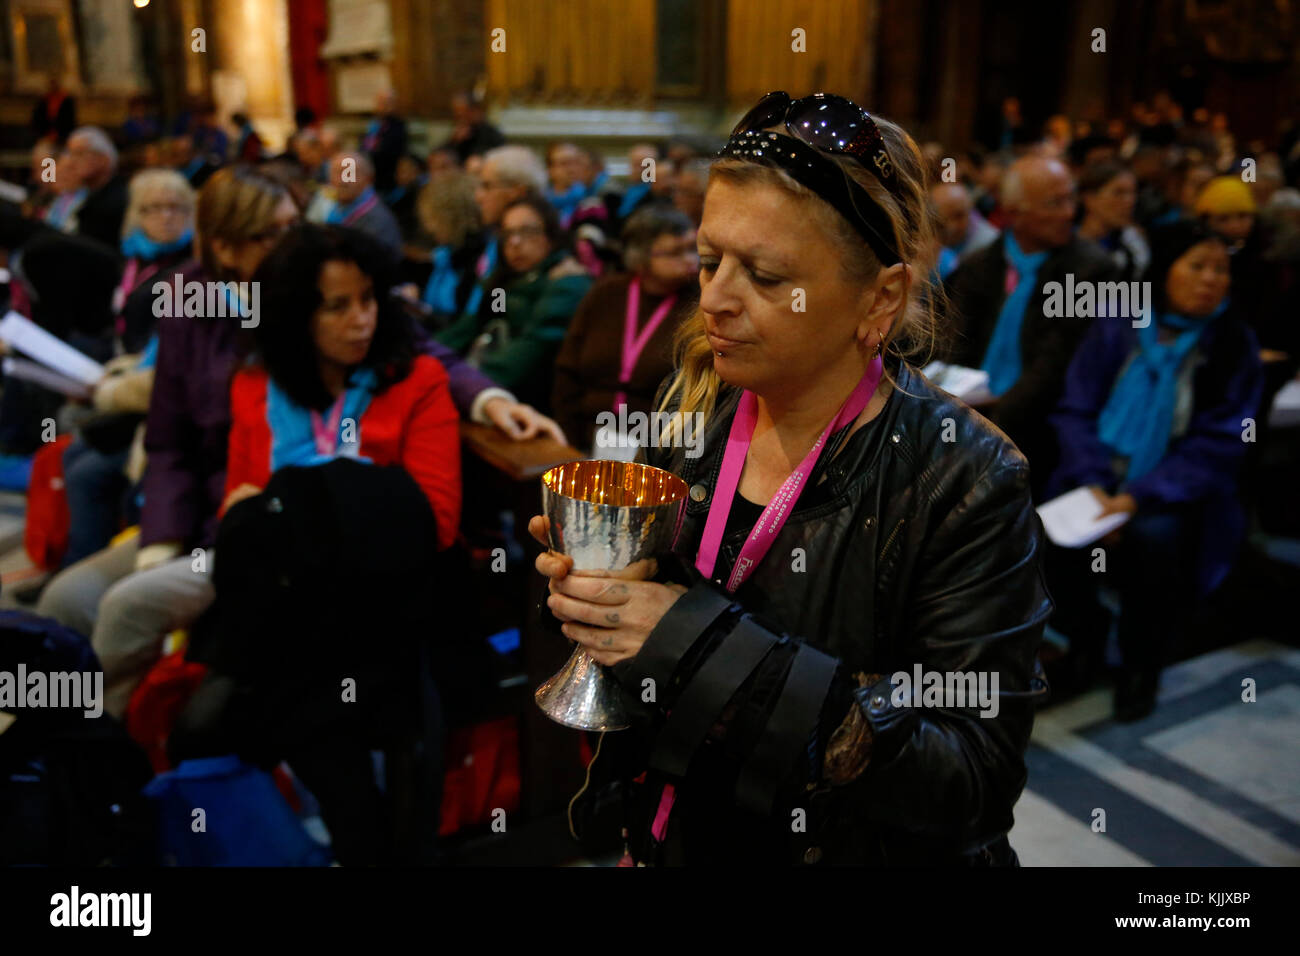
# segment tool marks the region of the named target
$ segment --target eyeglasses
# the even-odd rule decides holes
[[[182,215],[188,213],[188,207],[184,205],[176,203],[155,203],[142,205],[139,209],[139,215],[159,215],[163,214]]]
[[[878,180],[901,202],[897,173],[879,129],[868,112],[846,98],[833,94],[818,93],[792,101],[785,91],[775,91],[765,95],[733,128],[732,137],[745,133],[763,131],[782,125],[790,136],[822,152],[850,157],[874,173]]]
[[[538,238],[545,235],[545,229],[539,225],[528,225],[512,229],[502,229],[499,234],[502,242],[507,243],[514,239],[525,240]]]

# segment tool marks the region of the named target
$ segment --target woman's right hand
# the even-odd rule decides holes
[[[573,566],[573,558],[549,550],[549,519],[542,515],[535,515],[529,521],[528,530],[538,542],[548,549],[539,554],[535,563],[536,569],[553,583],[566,577]]]
[[[574,562],[572,557],[550,550],[549,531],[549,519],[542,515],[535,515],[529,521],[528,530],[537,541],[548,549],[536,557],[535,566],[539,572],[550,579],[548,586],[553,594],[555,583],[565,578],[571,573],[581,577],[606,577],[624,580],[652,580],[658,572],[658,562],[653,558],[643,559],[619,571],[589,570],[573,571]]]

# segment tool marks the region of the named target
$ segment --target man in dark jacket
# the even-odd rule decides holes
[[[377,99],[375,119],[370,123],[362,142],[363,149],[369,154],[374,166],[376,187],[384,195],[396,185],[396,169],[399,159],[408,150],[408,135],[406,123],[396,112],[396,93],[390,89],[380,93]]]
[[[1060,397],[1065,370],[1092,316],[1076,316],[1071,306],[1058,316],[1054,304],[1064,304],[1061,291],[1119,279],[1113,263],[1100,247],[1074,236],[1075,184],[1066,167],[1057,160],[1029,156],[1010,166],[1002,186],[1008,226],[1003,236],[964,261],[949,277],[947,289],[954,336],[947,355],[956,364],[988,370],[996,404],[984,412],[1013,440],[1030,461],[1034,489],[1039,491],[1055,466],[1056,455],[1054,433],[1047,419]]]
[[[505,137],[499,129],[486,120],[483,102],[473,92],[462,92],[453,97],[452,106],[455,125],[452,134],[442,148],[451,148],[456,151],[462,165],[471,156],[484,154],[490,150],[505,144]]]
[[[109,136],[100,128],[87,126],[75,130],[69,138],[67,164],[71,166],[69,173],[89,193],[77,212],[78,233],[116,249],[120,243],[122,224],[128,202],[127,183],[118,173],[118,154]]]

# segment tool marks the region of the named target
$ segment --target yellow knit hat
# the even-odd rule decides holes
[[[1194,208],[1197,215],[1205,215],[1239,213],[1255,213],[1257,208],[1249,187],[1236,176],[1219,176],[1208,182],[1197,197]]]

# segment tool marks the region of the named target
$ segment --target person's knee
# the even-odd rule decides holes
[[[122,672],[143,668],[157,656],[166,632],[159,631],[155,634],[148,625],[145,604],[148,598],[147,588],[142,589],[136,575],[130,575],[108,588],[100,602],[92,639],[92,645],[101,662],[108,680]]]
[[[54,576],[44,588],[35,608],[36,615],[53,619],[65,626],[89,635],[96,617],[96,611],[103,591],[81,565],[73,565]]]

